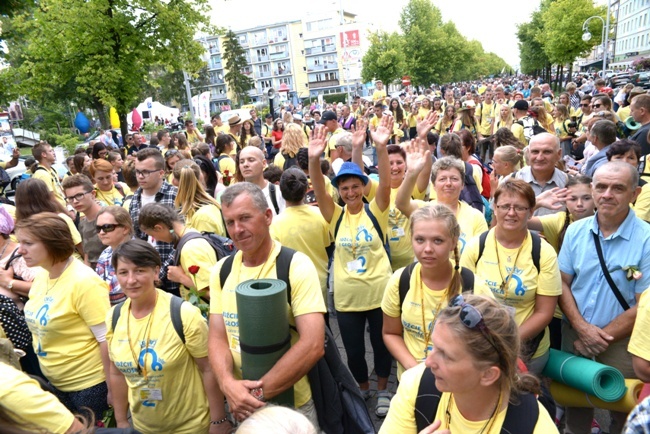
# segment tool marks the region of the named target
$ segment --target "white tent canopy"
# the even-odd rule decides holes
[[[156,116],[163,121],[168,120],[174,123],[179,115],[179,109],[172,107],[168,107],[158,102],[152,100],[152,98],[147,98],[144,102],[138,105],[136,109],[140,114],[144,122],[153,122]],[[132,112],[127,114],[127,121],[130,126],[132,123]]]

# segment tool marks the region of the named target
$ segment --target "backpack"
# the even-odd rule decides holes
[[[180,239],[175,249],[173,264],[178,265],[180,264],[180,258],[182,249],[187,242],[193,239],[197,239],[201,238],[207,241],[215,252],[218,261],[224,257],[233,255],[237,251],[231,239],[213,233],[205,232],[200,233],[191,231],[184,234]]]
[[[374,426],[356,381],[341,358],[331,331],[325,326],[325,354],[307,374],[320,428],[324,432],[328,434],[376,434]],[[287,284],[287,301],[291,306],[291,283],[289,277],[290,265],[295,251],[286,247],[282,247],[276,259],[276,278],[283,281]],[[223,263],[219,273],[220,283],[222,288],[232,269],[234,255],[227,258]]]
[[[400,276],[398,285],[400,301],[400,310],[410,287],[410,279],[417,262],[414,262],[405,267]],[[468,269],[461,267],[460,272],[463,292],[473,292],[474,286],[474,274]]]
[[[475,159],[478,164],[470,163],[470,164],[481,168],[481,172],[482,176],[481,181],[482,192],[481,195],[489,200],[490,198],[491,187],[490,182],[490,171],[476,155],[470,156]]]
[[[313,206],[318,206],[318,203],[316,197],[310,178],[308,176],[308,181],[309,183],[308,188],[305,194],[304,203]]]
[[[530,142],[531,138],[535,135],[548,132],[538,123],[538,121],[532,118],[527,115],[520,120],[513,122],[520,125],[524,128],[524,136],[528,144]]]
[[[470,163],[464,162],[465,168],[465,183],[464,187],[461,191],[459,199],[465,202],[469,205],[483,213],[485,209],[484,205],[483,198],[479,191],[475,181],[472,175],[473,171],[473,167]]]
[[[295,155],[292,157],[288,154],[283,153],[281,154],[284,159],[283,171],[284,170],[286,170],[291,167],[295,166],[299,167],[296,156]]]
[[[217,172],[221,173],[220,167],[219,164],[221,160],[225,158],[229,158],[229,156],[224,154],[223,154],[216,158],[212,158],[212,162],[214,167]]]
[[[181,340],[184,345],[186,341],[183,328],[181,313],[181,307],[184,302],[182,298],[172,295],[170,302],[170,315],[172,324],[175,331]],[[121,314],[121,309],[124,303],[123,301],[115,306],[112,314],[111,329],[114,331]]]
[[[383,242],[383,246],[385,251],[388,256],[389,262],[391,259],[391,255],[389,242],[388,237],[385,237],[383,232],[377,220],[370,210],[368,203],[364,203],[364,210],[367,215],[371,221],[374,228]],[[345,209],[344,209],[336,223],[335,227],[334,236],[334,241],[336,239],[341,222],[345,213]]]
[[[506,434],[512,433],[523,434],[531,434],[533,433],[539,417],[539,408],[537,400],[533,394],[525,393],[517,395],[516,404],[509,402],[504,422],[501,429],[501,433]],[[430,369],[425,369],[421,378],[415,403],[414,414],[418,433],[433,423],[435,418],[442,394],[437,388],[435,384],[435,377]]]
[[[276,192],[276,185],[270,182],[268,184],[269,191],[269,195],[273,206],[277,216],[280,214],[280,210],[277,199]]]

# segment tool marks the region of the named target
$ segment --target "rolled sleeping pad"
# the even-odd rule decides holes
[[[551,349],[548,361],[542,373],[553,380],[594,396],[605,402],[617,402],[624,396],[626,389],[625,380],[621,372],[614,368],[585,358],[568,353]]]
[[[288,307],[286,283],[280,280],[272,279],[258,279],[242,282],[236,288],[236,299],[238,314],[242,370],[242,378],[250,380],[258,380],[269,371],[290,348],[291,344],[291,337],[287,313]],[[280,405],[294,406],[294,396],[293,387],[270,400]]]
[[[614,402],[606,402],[584,392],[555,381],[551,382],[550,391],[557,405],[568,407],[579,407],[596,408],[620,412],[629,413],[638,403],[639,397],[644,383],[636,379],[625,379],[626,391],[622,398]]]

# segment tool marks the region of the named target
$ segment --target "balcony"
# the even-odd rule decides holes
[[[212,76],[209,80],[210,84],[223,84],[226,82],[222,79],[216,78],[212,78]]]
[[[268,40],[266,37],[261,37],[263,38],[256,38],[258,39],[253,38],[251,45],[251,47],[254,47],[263,45],[267,45],[269,41]]]
[[[257,71],[255,75],[256,75],[256,78],[266,78],[271,76],[271,72],[269,71],[261,72],[263,71]]]
[[[338,65],[337,61],[332,63],[319,64],[309,65],[307,71],[310,72],[314,72],[328,70],[336,70],[338,69]]]
[[[325,53],[331,53],[336,52],[336,47],[333,43],[328,45],[323,45],[309,48],[305,48],[305,55],[315,55]]]
[[[277,60],[289,58],[289,54],[288,51],[284,50],[286,51],[271,53],[270,56],[271,60]]]
[[[246,92],[249,97],[254,97],[258,95],[260,93],[255,89],[251,89]]]
[[[339,80],[316,81],[311,81],[310,79],[309,84],[309,88],[312,89],[327,87],[339,86],[340,84]]]
[[[291,75],[291,71],[288,67],[287,69],[282,69],[274,70],[274,75],[276,76]]]
[[[287,36],[277,37],[279,36],[275,36],[271,38],[268,40],[269,44],[273,44],[278,43],[287,42],[288,39]]]
[[[251,63],[268,62],[270,59],[268,55],[259,55],[261,56],[254,55],[253,58],[253,62]]]
[[[249,41],[247,40],[243,41],[239,40],[240,45],[242,48],[246,48],[249,47]]]
[[[223,69],[223,64],[220,62],[210,62],[210,68],[208,69]]]
[[[210,54],[219,54],[220,52],[219,46],[217,45],[213,45],[215,46],[210,46],[208,51],[209,51]]]

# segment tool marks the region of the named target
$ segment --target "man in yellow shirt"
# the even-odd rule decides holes
[[[376,88],[376,89],[373,94],[373,102],[377,102],[381,101],[383,104],[383,100],[386,98],[387,94],[385,89],[384,88],[382,80],[376,80],[375,84]]]
[[[488,138],[491,134],[492,126],[498,114],[498,106],[494,100],[493,102],[493,93],[489,90],[484,93],[484,100],[478,104],[475,114],[478,121],[478,131],[484,138]]]
[[[319,123],[325,125],[327,132],[326,140],[327,142],[327,146],[325,152],[325,157],[330,163],[339,157],[336,145],[339,135],[345,133],[345,131],[338,122],[337,116],[335,112],[330,110],[327,110],[322,113]]]
[[[228,130],[228,127],[224,125],[220,117],[220,115],[216,114],[211,117],[211,124],[217,134],[227,134]]]
[[[274,397],[294,386],[294,407],[318,427],[317,417],[306,374],[324,354],[324,314],[326,310],[316,269],[307,256],[296,251],[291,258],[288,274],[291,288],[291,295],[287,315],[291,327],[291,347],[259,381],[242,380],[239,317],[236,300],[235,288],[239,283],[249,279],[277,278],[276,262],[282,251],[280,243],[273,241],[269,232],[273,215],[260,188],[246,181],[228,186],[221,198],[222,210],[227,228],[238,250],[237,254],[219,262],[212,272],[210,287],[209,360],[232,412],[239,421],[247,418],[254,410],[263,406],[265,401]],[[231,267],[222,285],[221,269],[228,259]]]
[[[243,120],[237,115],[236,115],[228,119],[229,129],[227,133],[234,139],[236,143],[239,143],[239,138],[243,124]]]
[[[32,154],[38,163],[37,167],[32,175],[33,178],[42,180],[53,193],[56,199],[61,203],[63,207],[67,209],[67,206],[61,186],[58,174],[52,166],[56,161],[56,155],[51,145],[46,142],[41,142],[32,148]]]
[[[185,131],[189,144],[197,144],[203,142],[204,138],[195,126],[193,120],[186,120],[185,123],[186,130]]]

